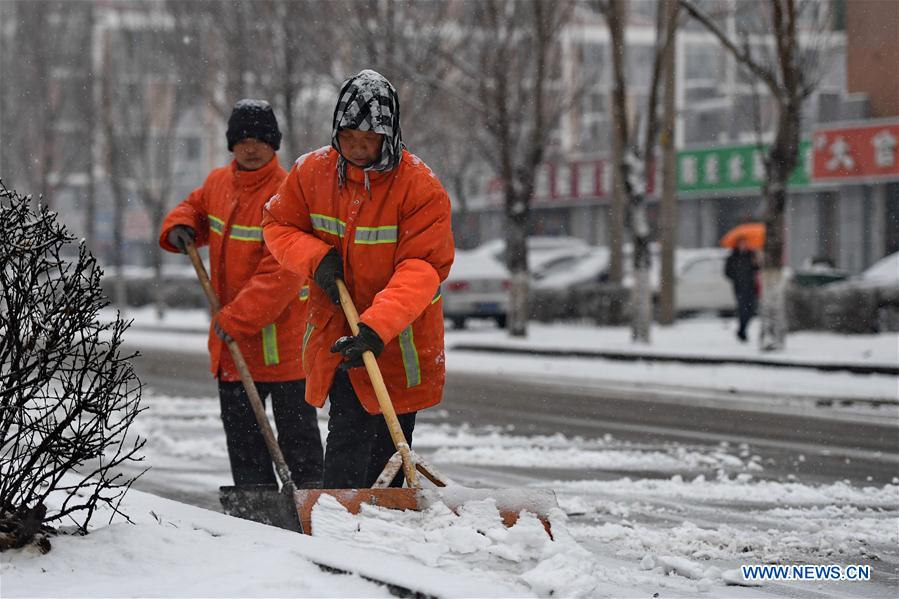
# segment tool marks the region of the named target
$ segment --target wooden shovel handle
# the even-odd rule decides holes
[[[409,487],[417,488],[420,486],[418,482],[415,467],[410,452],[410,448],[400,425],[391,399],[374,355],[371,351],[365,351],[362,357],[377,397],[381,411],[385,419],[395,447],[402,457],[404,474]],[[337,284],[340,302],[353,334],[359,335],[359,315],[343,280],[337,279]]]
[[[277,473],[285,490],[292,494],[296,489],[288,466],[268,420],[263,404],[253,381],[247,365],[237,343],[232,339],[225,343],[231,353],[255,415],[271,457],[275,464]],[[211,315],[214,317],[221,309],[221,304],[215,293],[205,268],[194,244],[188,242],[186,250],[209,302]]]

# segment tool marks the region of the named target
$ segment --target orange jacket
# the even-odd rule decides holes
[[[261,225],[263,205],[278,188],[286,174],[276,158],[256,171],[239,171],[235,162],[211,172],[204,183],[168,214],[162,226],[159,243],[166,251],[177,251],[166,239],[174,225],[187,225],[196,231],[196,246],[209,245],[211,282],[223,307],[217,318],[223,329],[237,341],[254,380],[264,382],[304,379],[299,340],[305,323],[308,289],[303,278],[281,267],[264,245]],[[208,341],[212,373],[222,381],[238,381],[240,377],[227,347],[211,328]]]
[[[283,266],[309,280],[323,257],[333,247],[341,253],[346,283],[360,315],[360,321],[372,328],[386,344],[378,361],[397,413],[409,413],[440,403],[445,379],[442,304],[438,287],[448,274],[454,257],[450,200],[429,167],[405,150],[398,166],[389,172],[369,172],[370,190],[366,189],[362,170],[348,164],[346,185],[340,188],[336,169],[338,153],[328,146],[300,158],[264,211],[263,226],[267,246]],[[307,378],[306,401],[319,408],[323,405],[341,356],[330,352],[331,345],[341,336],[352,334],[340,307],[334,305],[315,283],[310,284],[309,314],[303,342]],[[365,368],[350,369],[350,380],[366,411],[374,415],[381,412]]]

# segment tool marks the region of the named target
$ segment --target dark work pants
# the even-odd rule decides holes
[[[267,397],[271,396],[278,441],[296,486],[319,487],[322,478],[323,452],[315,408],[305,402],[305,380],[266,383],[257,381],[256,386],[264,405]],[[271,458],[242,382],[220,382],[219,391],[222,416],[234,485],[275,484],[276,480]]]
[[[736,292],[737,304],[737,312],[739,327],[738,334],[741,338],[745,338],[746,334],[746,329],[751,319],[755,314],[756,310],[756,296],[754,290],[749,289],[741,292]]]
[[[364,488],[372,486],[390,458],[396,451],[383,415],[368,415],[357,397],[346,372],[337,370],[329,394],[330,406],[327,443],[324,465],[324,488]],[[401,427],[411,448],[416,413],[398,415]],[[401,470],[390,486],[401,487],[404,478]]]

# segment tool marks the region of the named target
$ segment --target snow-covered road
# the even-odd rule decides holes
[[[665,595],[688,596],[707,589],[713,596],[730,595],[735,589],[724,586],[724,573],[747,563],[873,563],[876,577],[871,583],[767,584],[761,590],[779,596],[890,596],[899,584],[899,557],[895,548],[899,540],[899,483],[864,485],[835,480],[813,483],[791,476],[770,478],[769,469],[776,467],[747,444],[689,445],[665,442],[636,444],[608,434],[597,438],[519,433],[506,427],[482,427],[446,422],[440,414],[423,420],[416,430],[416,447],[457,481],[474,486],[548,486],[554,488],[569,519],[566,525],[574,543],[585,550],[578,571],[567,571],[584,585],[581,592],[566,586],[567,595],[589,596],[594,588],[662,591]],[[230,482],[216,399],[162,396],[150,393],[147,397],[148,410],[139,421],[139,432],[148,439],[147,452],[152,469],[137,486],[215,510],[217,486]],[[546,595],[516,576],[537,563],[526,560],[499,569],[482,551],[454,550],[422,520],[362,525],[351,516],[338,514],[344,525],[321,528],[321,533],[369,547],[373,537],[405,539],[405,544],[386,542],[383,550],[397,554],[414,546],[417,559],[450,571],[459,569]]]
[[[496,534],[457,540],[479,526],[446,514],[402,517],[380,513],[352,516],[323,505],[321,533],[355,545],[406,556],[446,572],[465,572],[528,594],[566,596],[693,596],[707,591],[710,596],[893,597],[899,589],[899,487],[896,451],[890,451],[890,428],[897,425],[895,405],[864,401],[867,391],[848,403],[838,399],[859,380],[888,391],[890,379],[865,379],[845,373],[829,380],[840,390],[828,399],[824,379],[807,386],[825,397],[792,392],[779,395],[742,387],[765,373],[743,370],[732,376],[736,385],[723,391],[715,381],[727,382],[727,371],[713,372],[712,383],[686,365],[656,381],[647,369],[615,381],[591,371],[598,363],[451,355],[447,401],[440,408],[423,412],[415,434],[415,447],[451,477],[471,486],[539,486],[555,488],[565,515],[560,544],[548,545],[519,531],[517,542]],[[179,335],[178,348],[195,350],[172,359],[179,367],[156,364],[149,376],[148,410],[138,422],[139,432],[148,439],[147,452],[151,469],[137,487],[217,510],[217,486],[230,483],[214,388],[204,371],[203,335]],[[740,564],[871,564],[875,575],[871,582],[767,582],[755,590],[725,585]],[[517,385],[539,395],[548,376],[559,392],[543,397],[549,408],[535,413],[493,400]],[[622,413],[636,412],[631,422],[601,411],[576,411],[593,394],[594,405],[620,404]],[[173,344],[170,333],[142,343],[149,355]],[[811,428],[801,426],[803,414],[832,435],[810,440]],[[471,393],[469,384],[483,388],[467,407],[452,393]],[[725,421],[717,426],[693,421],[703,411]],[[660,414],[684,423],[665,427],[649,418]],[[470,405],[492,404],[497,416],[488,418]],[[800,389],[807,372],[794,375],[793,382]],[[879,441],[868,434],[873,430],[886,431]],[[144,342],[150,335],[142,332],[132,338]],[[196,376],[181,376],[179,368],[191,370]],[[478,366],[464,373],[466,360]],[[732,429],[754,430],[741,437]]]

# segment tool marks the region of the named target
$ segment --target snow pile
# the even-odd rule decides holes
[[[413,558],[424,564],[451,574],[466,574],[496,581],[529,596],[551,597],[645,596],[660,588],[666,589],[666,595],[692,597],[699,593],[734,584],[745,586],[739,571],[710,564],[703,564],[679,556],[641,552],[640,558],[621,561],[605,558],[585,547],[572,532],[568,517],[559,509],[552,510],[549,516],[553,537],[548,536],[538,518],[526,513],[510,529],[503,526],[494,500],[469,501],[455,513],[439,503],[420,512],[404,512],[363,505],[358,514],[351,514],[331,496],[323,495],[312,511],[313,536],[339,540],[349,544]],[[631,529],[630,535],[639,542],[640,531]]]
[[[381,551],[410,556],[426,565],[461,574],[467,573],[512,583],[520,590],[543,596],[592,597],[608,581],[622,583],[621,573],[612,573],[597,564],[592,555],[578,544],[568,531],[565,514],[556,508],[550,515],[554,539],[550,538],[540,521],[534,515],[524,512],[512,528],[505,528],[494,500],[471,501],[462,506],[457,515],[440,503],[420,512],[404,512],[364,505],[359,514],[351,514],[331,496],[323,495],[313,510],[312,519],[313,534],[317,537],[335,538],[362,547],[377,546]]]
[[[513,597],[516,591],[507,586],[463,572],[449,574],[403,556],[386,554],[371,546],[356,548],[334,539],[315,538],[189,506],[133,490],[128,493],[122,506],[135,523],[118,522],[93,528],[87,536],[63,535],[51,538],[52,550],[43,556],[22,549],[0,553],[0,577],[3,597],[392,597],[389,587],[371,581],[377,580],[429,596],[452,597]],[[352,574],[329,571],[320,566]],[[456,541],[464,546],[465,538]]]
[[[20,550],[4,552],[0,564],[4,597],[41,597],[204,596],[208,597],[341,596],[390,597],[388,589],[357,577],[326,573],[304,556],[301,535],[232,518],[180,504],[132,490],[126,497],[126,509],[135,524],[120,522],[96,528],[86,536],[60,536],[51,538],[52,550],[43,556]]]

